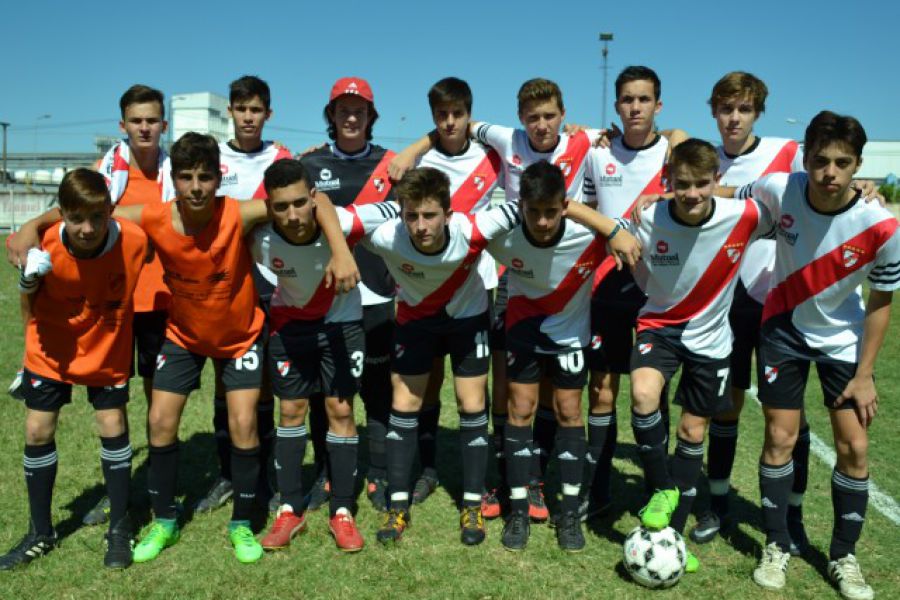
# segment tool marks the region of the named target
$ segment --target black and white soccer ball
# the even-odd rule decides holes
[[[670,527],[657,531],[652,531],[642,527],[637,527],[627,534],[624,544],[624,556],[623,561],[627,571],[636,582],[648,588],[667,588],[676,584],[685,572],[687,552],[682,536]]]

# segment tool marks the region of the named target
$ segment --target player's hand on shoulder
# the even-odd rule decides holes
[[[621,137],[622,133],[617,124],[612,123],[608,129],[601,129],[600,134],[593,143],[593,147],[598,148],[609,148],[613,140],[619,137]]]
[[[873,421],[878,409],[878,398],[873,376],[857,375],[851,379],[844,390],[835,402],[835,409],[848,401],[852,401],[856,404],[854,409],[861,425],[867,428]]]
[[[415,152],[407,148],[395,155],[388,165],[388,176],[393,182],[397,182],[401,180],[405,173],[414,168],[418,158]]]
[[[19,231],[9,236],[6,241],[7,257],[8,262],[13,266],[17,268],[21,268],[26,264],[29,250],[39,246],[40,240],[37,228],[32,227],[26,223]]]
[[[301,158],[319,150],[327,147],[329,145],[326,143],[321,143],[323,144],[314,145],[307,148],[296,155],[297,159]],[[282,146],[277,142],[274,143],[279,147],[286,149],[286,147]]]
[[[880,192],[874,181],[867,179],[861,179],[859,180],[852,180],[851,185],[854,190],[859,191],[863,199],[868,203],[876,199],[882,207],[886,206],[886,198]]]
[[[641,217],[641,213],[648,208],[659,201],[671,198],[671,194],[649,194],[639,196],[631,213],[628,218],[635,223],[639,225],[642,221]]]
[[[349,292],[355,288],[361,279],[361,274],[351,252],[336,252],[332,256],[325,268],[325,282],[326,288],[334,287],[335,293],[340,294]]]

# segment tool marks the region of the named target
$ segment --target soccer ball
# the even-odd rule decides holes
[[[675,585],[684,574],[687,554],[685,544],[681,535],[673,529],[669,527],[659,531],[652,531],[638,526],[627,535],[624,544],[624,556],[623,561],[627,571],[636,582],[648,588],[666,588]]]

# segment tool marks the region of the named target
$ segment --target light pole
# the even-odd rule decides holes
[[[8,184],[7,157],[7,130],[10,125],[8,122],[0,122],[0,127],[2,127],[2,172],[0,172],[0,176],[3,184]]]
[[[608,76],[608,62],[609,42],[613,41],[613,34],[609,32],[599,34],[599,41],[603,42],[602,54],[603,64],[602,68],[603,72],[603,88],[602,115],[601,126],[606,128],[607,124],[606,118],[607,112],[607,98]]]
[[[50,119],[52,115],[48,114],[44,114],[35,118],[33,136],[33,153],[37,155],[37,142],[39,122],[42,120]]]

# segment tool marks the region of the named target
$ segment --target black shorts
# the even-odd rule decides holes
[[[59,411],[63,405],[70,403],[72,398],[72,384],[66,383],[34,374],[25,369],[22,378],[22,389],[26,407],[32,410],[50,412]],[[129,400],[129,386],[127,381],[119,385],[101,386],[87,386],[88,400],[96,410],[112,409],[125,406]]]
[[[474,377],[488,374],[490,359],[490,351],[488,335],[490,321],[488,311],[480,315],[458,319],[445,316],[433,317],[408,322],[396,327],[391,365],[392,371],[401,375],[421,375],[431,372],[434,359],[449,354],[453,375],[460,377]]]
[[[763,306],[749,295],[742,282],[738,281],[729,315],[729,321],[734,337],[731,360],[732,387],[745,390],[750,389],[752,356],[753,352],[758,349]]]
[[[137,374],[145,378],[153,376],[156,368],[156,360],[164,342],[168,312],[164,310],[134,313],[133,322],[133,333],[137,356]]]
[[[153,384],[153,389],[186,395],[199,388],[202,371],[207,357],[192,352],[180,346],[167,338],[164,342],[157,358]],[[241,357],[228,359],[213,358],[222,374],[222,382],[226,392],[247,389],[259,389],[262,378],[264,357],[262,335]]]
[[[507,380],[517,383],[530,384],[539,383],[543,377],[549,378],[553,386],[558,389],[581,389],[586,385],[588,372],[583,349],[577,348],[569,348],[554,354],[548,354],[507,351]]]
[[[395,303],[393,301],[363,307],[363,327],[365,334],[365,365],[389,365],[395,325]]]
[[[627,374],[631,370],[629,361],[634,343],[634,332],[639,311],[646,301],[646,297],[637,285],[628,271],[611,271],[594,291],[591,304],[591,338],[587,351],[588,366],[591,371]]]
[[[660,372],[667,383],[681,366],[682,372],[674,402],[691,414],[703,417],[711,417],[731,409],[732,405],[730,390],[730,361],[728,357],[720,359],[703,359],[679,350],[660,336],[646,331],[638,334],[630,359],[632,370],[640,368],[652,368]]]
[[[329,323],[296,321],[287,324],[268,339],[268,358],[273,390],[279,398],[288,400],[307,399],[317,392],[327,397],[350,398],[358,391],[365,361],[365,347],[364,334],[361,322]]]
[[[506,331],[505,322],[506,310],[508,302],[508,275],[505,271],[500,277],[492,305],[492,310],[490,336],[490,347],[492,351],[506,351]],[[490,289],[487,294],[491,294]]]
[[[785,352],[780,348],[763,340],[760,345],[757,361],[758,396],[761,403],[766,407],[780,409],[802,409],[804,405],[804,394],[809,372],[810,360],[800,359]],[[815,362],[823,394],[823,404],[830,409],[855,409],[855,400],[846,401],[838,407],[833,406],[835,401],[856,373],[857,363]]]

